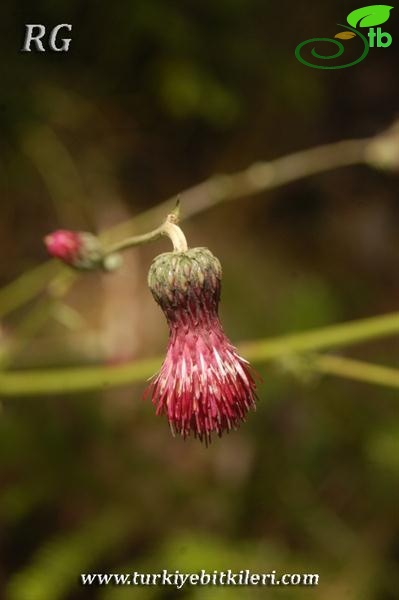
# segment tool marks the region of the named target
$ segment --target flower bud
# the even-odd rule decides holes
[[[210,442],[212,432],[220,435],[226,430],[237,427],[245,418],[248,409],[255,406],[255,384],[248,362],[240,356],[224,333],[218,316],[222,271],[219,260],[206,248],[195,248],[182,252],[164,253],[155,258],[149,271],[148,282],[153,296],[165,314],[170,331],[167,355],[159,373],[153,380],[148,389],[157,408],[157,414],[166,414],[173,433],[177,432],[185,438],[192,433],[202,441]]]
[[[83,270],[93,270],[101,267],[104,257],[103,251],[100,242],[97,237],[90,233],[86,232],[76,232],[68,230],[57,230],[46,236],[44,240],[49,255],[60,260],[72,267]]]

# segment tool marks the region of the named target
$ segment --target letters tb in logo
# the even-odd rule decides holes
[[[21,50],[25,52],[32,52],[32,45],[36,51],[44,52],[46,51],[43,39],[46,35],[46,26],[39,24],[27,24],[26,26],[24,42],[23,46]],[[57,52],[67,52],[69,49],[71,38],[61,38],[61,40],[57,40],[57,37],[61,30],[64,29],[70,32],[72,29],[72,24],[59,24],[52,29],[48,37],[48,45],[51,50]]]
[[[368,33],[369,43],[370,47],[374,47],[375,43],[375,38],[377,38],[377,47],[382,47],[384,48],[389,46],[392,42],[392,36],[386,32],[382,32],[381,28],[377,26],[377,31],[375,31],[374,27],[370,27]]]

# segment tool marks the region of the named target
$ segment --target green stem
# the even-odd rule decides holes
[[[314,330],[268,339],[249,342],[242,345],[241,349],[250,360],[258,360],[262,361],[276,358],[293,353],[312,351],[335,347],[341,347],[376,338],[385,337],[399,333],[399,312],[384,315],[321,328]]]
[[[0,289],[0,318],[2,318],[14,310],[27,303],[37,296],[62,269],[61,265],[52,260],[31,269],[22,274],[16,279],[7,285]]]
[[[140,245],[154,241],[163,236],[169,237],[173,244],[174,251],[181,252],[188,250],[187,242],[183,232],[175,221],[176,217],[171,213],[162,225],[155,229],[145,234],[127,238],[108,247],[106,251],[106,255],[110,255],[135,246]]]
[[[150,242],[156,240],[162,236],[162,226],[154,230],[145,234],[127,238],[111,245],[106,249],[106,256],[119,252],[132,247]]]
[[[180,195],[181,201],[184,205],[185,220],[223,202],[259,193],[322,172],[342,167],[365,163],[373,167],[375,162],[367,151],[377,145],[378,155],[383,151],[386,145],[384,133],[370,139],[348,140],[312,148],[269,161],[258,162],[239,172],[227,175],[216,175],[186,190]],[[46,287],[51,277],[60,267],[52,261],[31,269],[0,291],[0,318],[28,302]],[[101,234],[100,239],[112,250],[124,247],[124,242],[117,241],[131,236],[133,232],[140,228],[146,229],[152,223],[159,222],[173,207],[175,197],[166,200],[133,218],[111,228]],[[130,239],[130,246],[136,245],[135,240],[140,241],[141,235]]]
[[[344,357],[332,355],[321,355],[323,356],[312,357],[311,366],[313,369],[321,373],[378,385],[391,388],[399,388],[399,369],[392,368],[373,364]]]
[[[0,396],[24,396],[45,395],[82,392],[84,391],[97,390],[140,382],[150,378],[159,368],[163,358],[158,358],[137,361],[115,366],[105,366],[83,367],[43,370],[12,371],[0,373]]]
[[[43,370],[8,371],[0,374],[0,396],[26,396],[61,393],[73,393],[91,390],[106,389],[110,387],[130,384],[143,381],[154,374],[160,366],[162,358],[158,358],[136,361],[116,366],[105,366],[83,367]],[[399,312],[327,327],[308,332],[257,341],[243,344],[238,348],[252,363],[263,363],[294,354],[329,348],[350,346],[356,343],[378,338],[382,338],[399,333]],[[328,361],[332,370],[333,360],[337,369],[337,357],[321,357],[325,362],[321,361],[319,369],[327,373]],[[344,359],[340,358],[341,366]]]
[[[0,369],[4,371],[5,369],[9,368],[12,363],[14,358],[31,340],[43,327],[47,322],[51,315],[54,307],[54,298],[48,298],[38,302],[36,304],[19,323],[13,333],[13,336],[8,346],[6,344],[4,352],[0,354]]]
[[[364,163],[373,166],[366,151],[372,142],[380,141],[384,137],[381,135],[374,138],[366,139],[345,140],[300,151],[269,161],[260,161],[252,164],[243,170],[232,174],[216,174],[206,180],[187,189],[179,195],[180,201],[184,208],[184,220],[190,218],[224,202],[258,194],[316,174],[340,168]],[[172,207],[176,197],[172,197],[133,218],[115,226],[102,233],[101,237],[107,240],[120,239],[126,237],[139,227],[145,228],[150,223],[158,222]]]

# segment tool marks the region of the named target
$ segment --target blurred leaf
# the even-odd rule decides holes
[[[160,73],[160,79],[159,94],[165,107],[171,115],[179,118],[200,117],[215,124],[228,124],[235,119],[239,111],[239,105],[237,96],[210,73],[202,69],[194,63],[180,60],[178,61],[169,61],[163,64]]]
[[[79,573],[89,570],[98,558],[113,548],[118,547],[129,532],[128,522],[125,516],[119,513],[97,516],[74,532],[62,535],[49,542],[40,548],[29,565],[21,570],[12,577],[7,587],[6,600],[57,600],[64,597],[67,592],[79,585]]]
[[[323,279],[309,276],[305,276],[293,281],[282,298],[278,307],[278,320],[282,331],[298,331],[303,329],[316,327],[339,320],[340,314],[339,303],[335,293]]]
[[[395,474],[396,477],[399,477],[399,426],[395,426],[383,430],[371,436],[369,443],[369,453],[370,457],[374,463],[384,469],[389,469],[390,474]]]

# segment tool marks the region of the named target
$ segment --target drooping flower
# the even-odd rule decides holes
[[[57,230],[47,235],[44,240],[49,255],[75,268],[85,270],[91,270],[97,268],[101,263],[103,259],[103,252],[98,238],[92,234],[87,232],[78,232],[67,230]]]
[[[218,314],[222,272],[219,260],[206,248],[194,248],[183,252],[164,253],[155,258],[149,271],[148,282],[153,296],[164,312],[169,326],[169,340],[166,357],[159,373],[152,381],[147,391],[156,407],[156,414],[166,414],[173,434],[178,433],[185,438],[191,434],[208,444],[213,433],[220,435],[225,431],[236,429],[251,407],[255,408],[255,382],[248,362],[240,356],[223,331]]]

